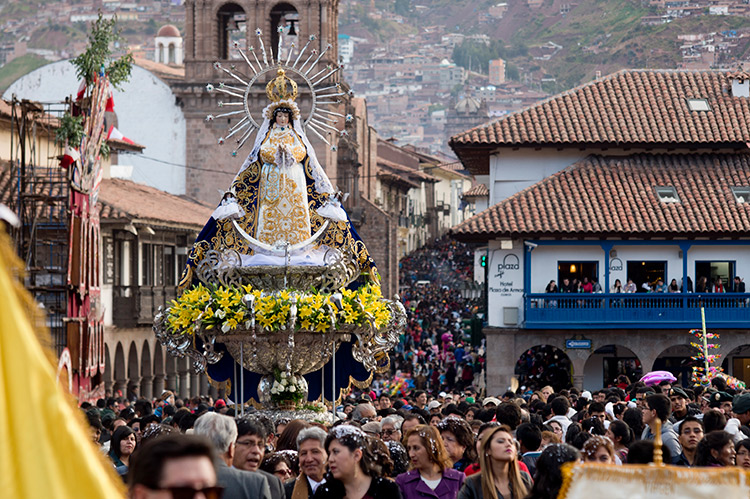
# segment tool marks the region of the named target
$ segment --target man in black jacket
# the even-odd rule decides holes
[[[235,451],[235,443],[237,435],[237,426],[232,418],[212,412],[207,412],[195,421],[194,433],[208,438],[211,442],[218,455],[218,459],[216,463],[216,470],[218,483],[225,488],[223,499],[271,499],[269,484],[264,476],[256,472],[241,470],[231,467]]]
[[[267,434],[265,428],[261,422],[250,418],[246,418],[237,422],[237,430],[236,449],[233,460],[234,467],[243,470],[257,472],[265,477],[270,488],[271,495],[271,499],[284,499],[285,495],[283,485],[279,477],[258,469],[264,458]]]

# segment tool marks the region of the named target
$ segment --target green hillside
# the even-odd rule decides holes
[[[0,68],[0,95],[15,81],[22,76],[36,69],[49,63],[47,60],[34,54],[28,54],[15,59]]]

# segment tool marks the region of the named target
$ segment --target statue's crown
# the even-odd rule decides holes
[[[277,72],[277,76],[266,85],[266,93],[268,97],[272,102],[287,101],[294,101],[298,95],[298,88],[296,82],[288,77],[284,69],[279,68]]]

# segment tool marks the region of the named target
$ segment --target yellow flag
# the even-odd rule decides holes
[[[68,396],[56,380],[55,372],[33,330],[27,306],[30,297],[25,290],[21,289],[11,270],[20,268],[19,261],[12,251],[9,240],[0,222],[0,496],[14,499],[59,498],[116,498],[125,496],[124,486],[92,442],[79,410],[72,406]]]

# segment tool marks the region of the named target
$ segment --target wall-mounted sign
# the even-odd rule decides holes
[[[592,341],[589,339],[565,339],[565,349],[592,349]]]
[[[614,258],[610,260],[610,269],[609,267],[610,272],[618,272],[623,270],[623,263],[621,259],[617,258]]]

